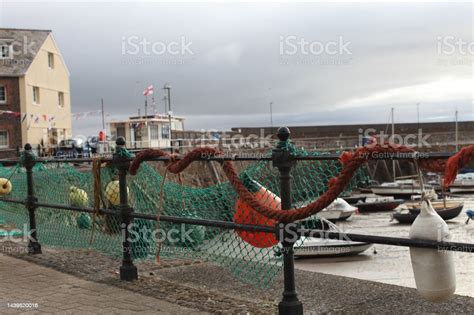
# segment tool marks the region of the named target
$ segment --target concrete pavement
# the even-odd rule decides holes
[[[0,254],[0,314],[11,313],[16,314],[26,312],[30,313],[93,314],[130,314],[134,313],[165,314],[197,314],[196,310],[190,309],[148,296],[104,284],[88,281],[22,260]]]

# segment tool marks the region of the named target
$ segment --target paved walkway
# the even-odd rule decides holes
[[[0,254],[0,313],[21,313],[26,312],[79,314],[83,313],[94,314],[130,314],[139,312],[152,314],[194,314],[198,312],[184,307],[115,287],[88,281],[28,262]]]

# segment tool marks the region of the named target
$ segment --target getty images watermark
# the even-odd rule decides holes
[[[193,43],[183,35],[175,40],[164,41],[162,40],[154,40],[138,35],[130,35],[132,36],[122,37],[121,44],[122,64],[146,64],[150,63],[163,64],[185,64],[193,61],[194,51],[192,47]]]
[[[282,65],[298,65],[341,65],[348,64],[352,59],[352,54],[351,41],[345,40],[343,36],[338,36],[337,38],[325,41],[309,39],[293,35],[287,36],[280,36],[279,45],[279,63]]]

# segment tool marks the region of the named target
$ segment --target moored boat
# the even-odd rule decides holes
[[[420,184],[416,181],[412,179],[405,179],[403,180],[397,180],[394,182],[387,182],[380,185],[374,186],[371,187],[372,192],[377,195],[387,196],[391,196],[408,199],[415,195],[420,195],[422,192],[422,188]],[[430,185],[424,185],[423,191],[432,190],[434,188]]]
[[[432,206],[442,219],[446,221],[457,217],[462,211],[463,207],[463,203],[448,201],[445,206],[444,201],[438,201],[436,202],[432,202]],[[403,212],[396,213],[391,216],[400,223],[409,224],[413,223],[416,218],[420,212],[420,207],[419,203],[411,205],[407,205],[407,211]]]
[[[342,198],[338,198],[333,201],[330,205],[321,211],[316,214],[315,216],[320,219],[325,219],[330,221],[345,220],[354,214],[357,210],[357,208],[352,206],[343,199]]]
[[[353,256],[363,252],[373,245],[370,243],[352,241],[349,239],[335,239],[323,238],[327,235],[321,234],[323,235],[304,236],[297,240],[294,245],[294,253],[295,257],[326,257],[349,256]],[[340,232],[337,226],[326,219],[321,219],[316,222],[323,228],[318,233],[325,233],[325,231],[333,231]],[[274,252],[275,256],[280,256],[282,253],[282,248],[280,244],[274,248]]]
[[[360,201],[364,202],[366,200],[367,196],[362,196],[362,195],[360,196],[350,196],[342,197],[345,201],[351,205],[358,203]]]
[[[294,253],[295,257],[328,257],[347,256],[351,256],[359,254],[365,251],[373,245],[370,243],[349,241],[343,240],[325,239],[307,237],[302,239],[300,243],[297,242],[294,247]]]
[[[462,174],[457,175],[455,180],[452,185],[450,185],[449,189],[451,193],[474,193],[474,173],[466,173]]]
[[[404,199],[397,199],[386,197],[384,198],[367,198],[365,202],[360,202],[355,205],[359,210],[361,212],[366,212],[387,211],[391,211],[393,210],[403,203],[404,203]]]

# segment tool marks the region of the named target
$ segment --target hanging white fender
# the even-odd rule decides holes
[[[454,294],[456,286],[455,271],[453,259],[453,253],[450,251],[441,251],[436,249],[414,248],[410,248],[410,253],[413,271],[417,289],[423,298],[435,303],[441,303],[451,298]],[[429,200],[423,200],[420,213],[412,225],[410,230],[409,237],[413,239],[433,240],[442,241],[450,241],[450,236],[449,229],[446,223],[437,213],[433,208]]]

